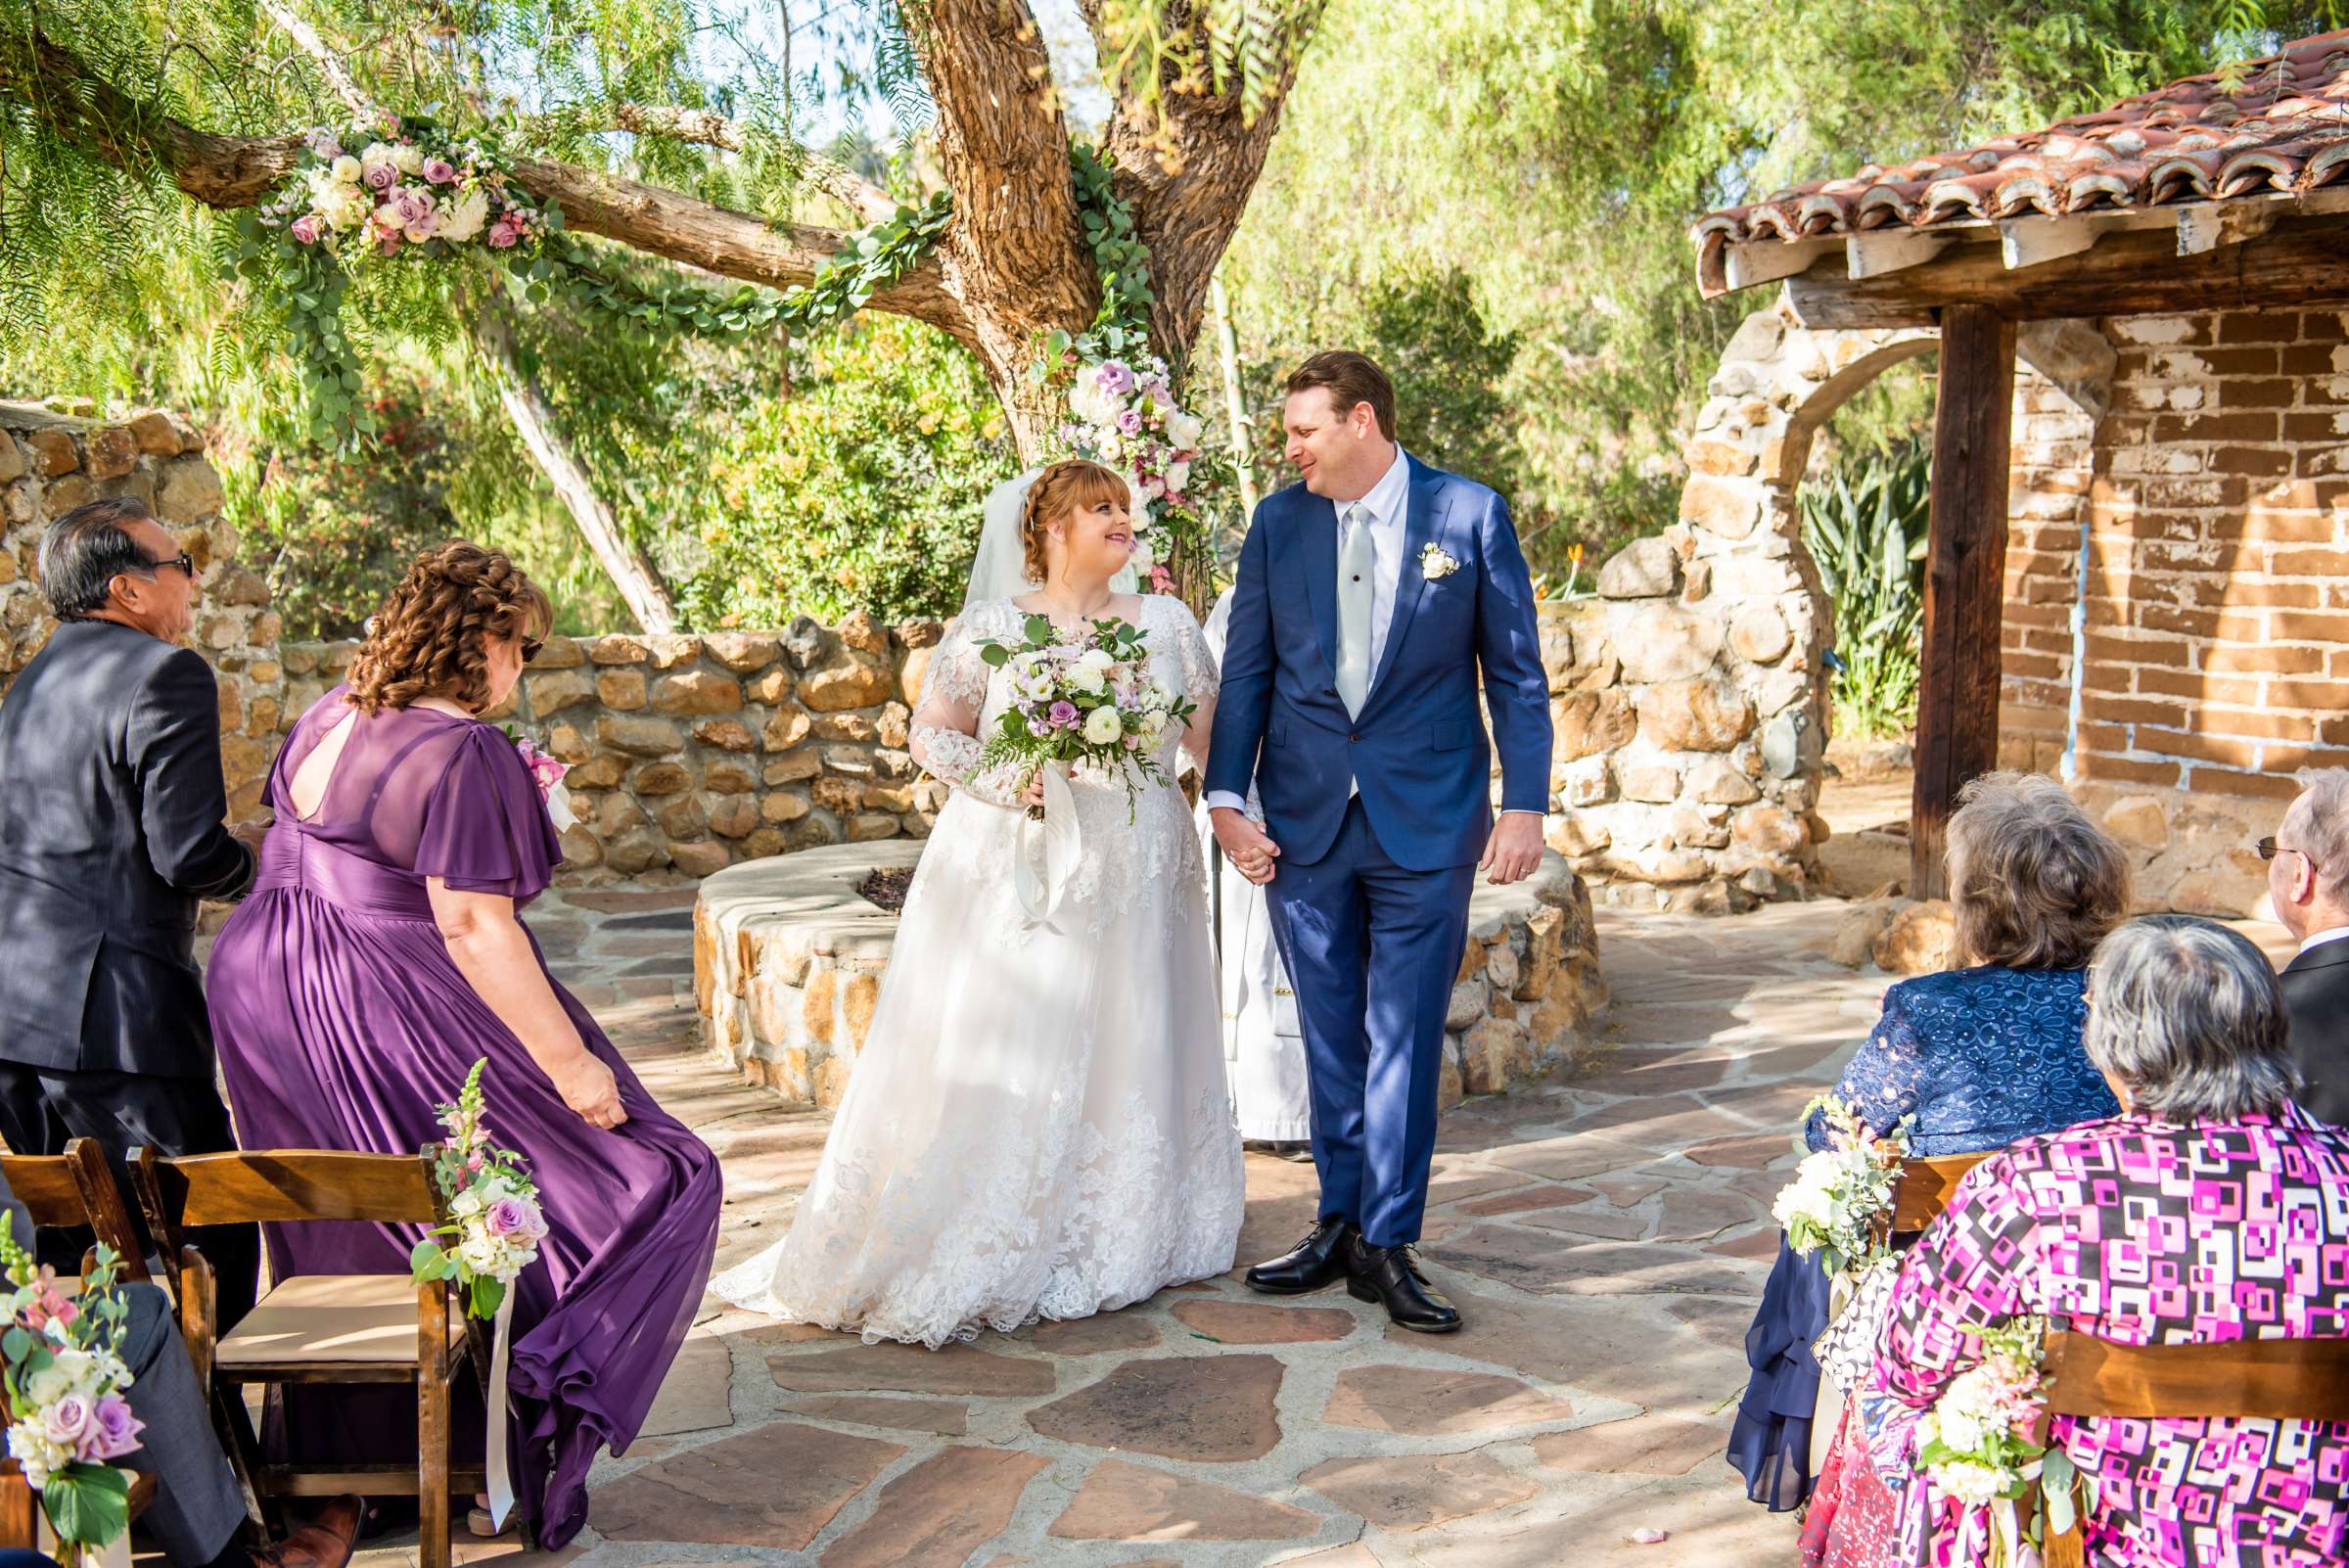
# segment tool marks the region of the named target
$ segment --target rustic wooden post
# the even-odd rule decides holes
[[[2016,329],[2013,321],[1978,304],[1956,304],[1941,313],[1939,366],[1911,822],[1911,896],[1920,899],[1945,897],[1944,848],[1947,819],[1959,787],[1996,765],[2000,701],[2004,569],[2008,524],[2008,468]]]

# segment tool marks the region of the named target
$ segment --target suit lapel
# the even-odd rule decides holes
[[[1437,540],[1448,505],[1434,471],[1414,458],[1408,459],[1409,481],[1404,551],[1397,578],[1394,610],[1387,638],[1370,688],[1375,695],[1398,658],[1427,585],[1420,559],[1428,544]]]
[[[1335,600],[1338,550],[1335,507],[1327,499],[1306,491],[1299,499],[1299,542],[1305,577],[1305,586],[1319,644],[1327,669],[1336,671],[1338,632]]]

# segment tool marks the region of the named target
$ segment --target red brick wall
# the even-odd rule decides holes
[[[2297,791],[2294,769],[2349,763],[2349,328],[2337,310],[2115,319],[2104,327],[2117,350],[2109,411],[2097,426],[2053,388],[2028,382],[2018,396],[2004,650],[2004,761],[2052,771],[2060,755],[2071,692],[2074,602],[2084,508],[2088,530],[2083,617],[2086,642],[2075,777],[2082,783],[2165,787],[2281,804]]]

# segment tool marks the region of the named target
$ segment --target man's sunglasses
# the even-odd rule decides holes
[[[2300,854],[2308,863],[2313,871],[2319,869],[2313,857],[2306,852],[2295,847],[2280,846],[2276,837],[2267,835],[2256,842],[2255,850],[2262,861],[2272,861],[2279,853],[2287,853]]]
[[[148,560],[144,563],[151,571],[168,568],[177,570],[192,581],[197,573],[197,567],[190,553],[183,552],[175,557],[157,560]]]

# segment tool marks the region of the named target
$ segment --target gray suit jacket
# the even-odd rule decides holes
[[[2349,1126],[2349,941],[2328,942],[2295,956],[2278,978],[2287,1016],[2291,1052],[2305,1083],[2298,1103],[2316,1119],[2337,1126]]]
[[[226,831],[216,678],[200,654],[108,622],[72,622],[60,626],[0,701],[0,1060],[52,1070],[109,1071],[211,1081],[212,1049],[193,945],[200,901],[242,897],[253,880],[254,856]]]

